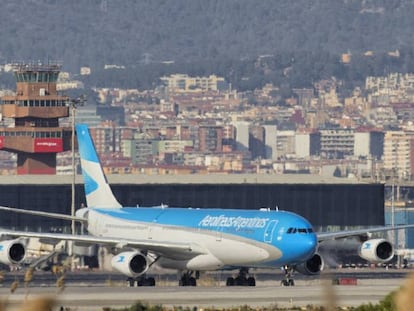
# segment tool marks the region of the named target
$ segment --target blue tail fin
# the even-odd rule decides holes
[[[113,194],[102,169],[94,144],[90,135],[88,126],[84,124],[78,124],[76,127],[77,137],[82,169],[87,205],[88,207],[111,208],[115,208],[122,207]]]

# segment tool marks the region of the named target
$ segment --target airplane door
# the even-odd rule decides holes
[[[164,210],[160,210],[154,217],[152,221],[152,225],[150,222],[148,225],[148,231],[147,229],[148,234],[147,238],[149,239],[153,239],[154,237],[154,233],[157,234],[157,229],[155,225],[157,224],[159,218],[164,212]],[[157,238],[156,236],[155,238]]]
[[[277,222],[277,220],[271,220],[267,225],[264,232],[264,242],[267,243],[272,243],[273,239],[273,237]]]

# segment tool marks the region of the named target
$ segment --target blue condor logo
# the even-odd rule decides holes
[[[369,242],[365,242],[363,246],[363,249],[367,250],[371,249],[371,243]]]
[[[239,229],[250,228],[256,228],[254,229],[264,228],[269,220],[269,218],[252,217],[248,218],[237,216],[239,217],[230,217],[223,215],[218,216],[214,216],[206,215],[199,223],[199,227],[222,227]]]

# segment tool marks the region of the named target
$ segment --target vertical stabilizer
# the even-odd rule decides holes
[[[87,204],[88,207],[111,208],[115,208],[122,207],[113,194],[102,169],[94,144],[90,135],[88,126],[84,124],[76,124],[76,130],[82,170]]]

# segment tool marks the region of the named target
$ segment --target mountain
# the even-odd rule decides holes
[[[53,0],[2,0],[0,14],[0,62],[61,60],[66,70],[78,71],[80,66],[101,66],[105,64],[129,65],[133,64],[166,61],[198,61],[224,58],[237,60],[288,51],[325,52],[339,55],[348,51],[355,54],[367,51],[382,52],[413,47],[414,11],[414,2],[407,0],[296,0],[292,1],[280,0],[138,0],[73,0],[69,1]]]

